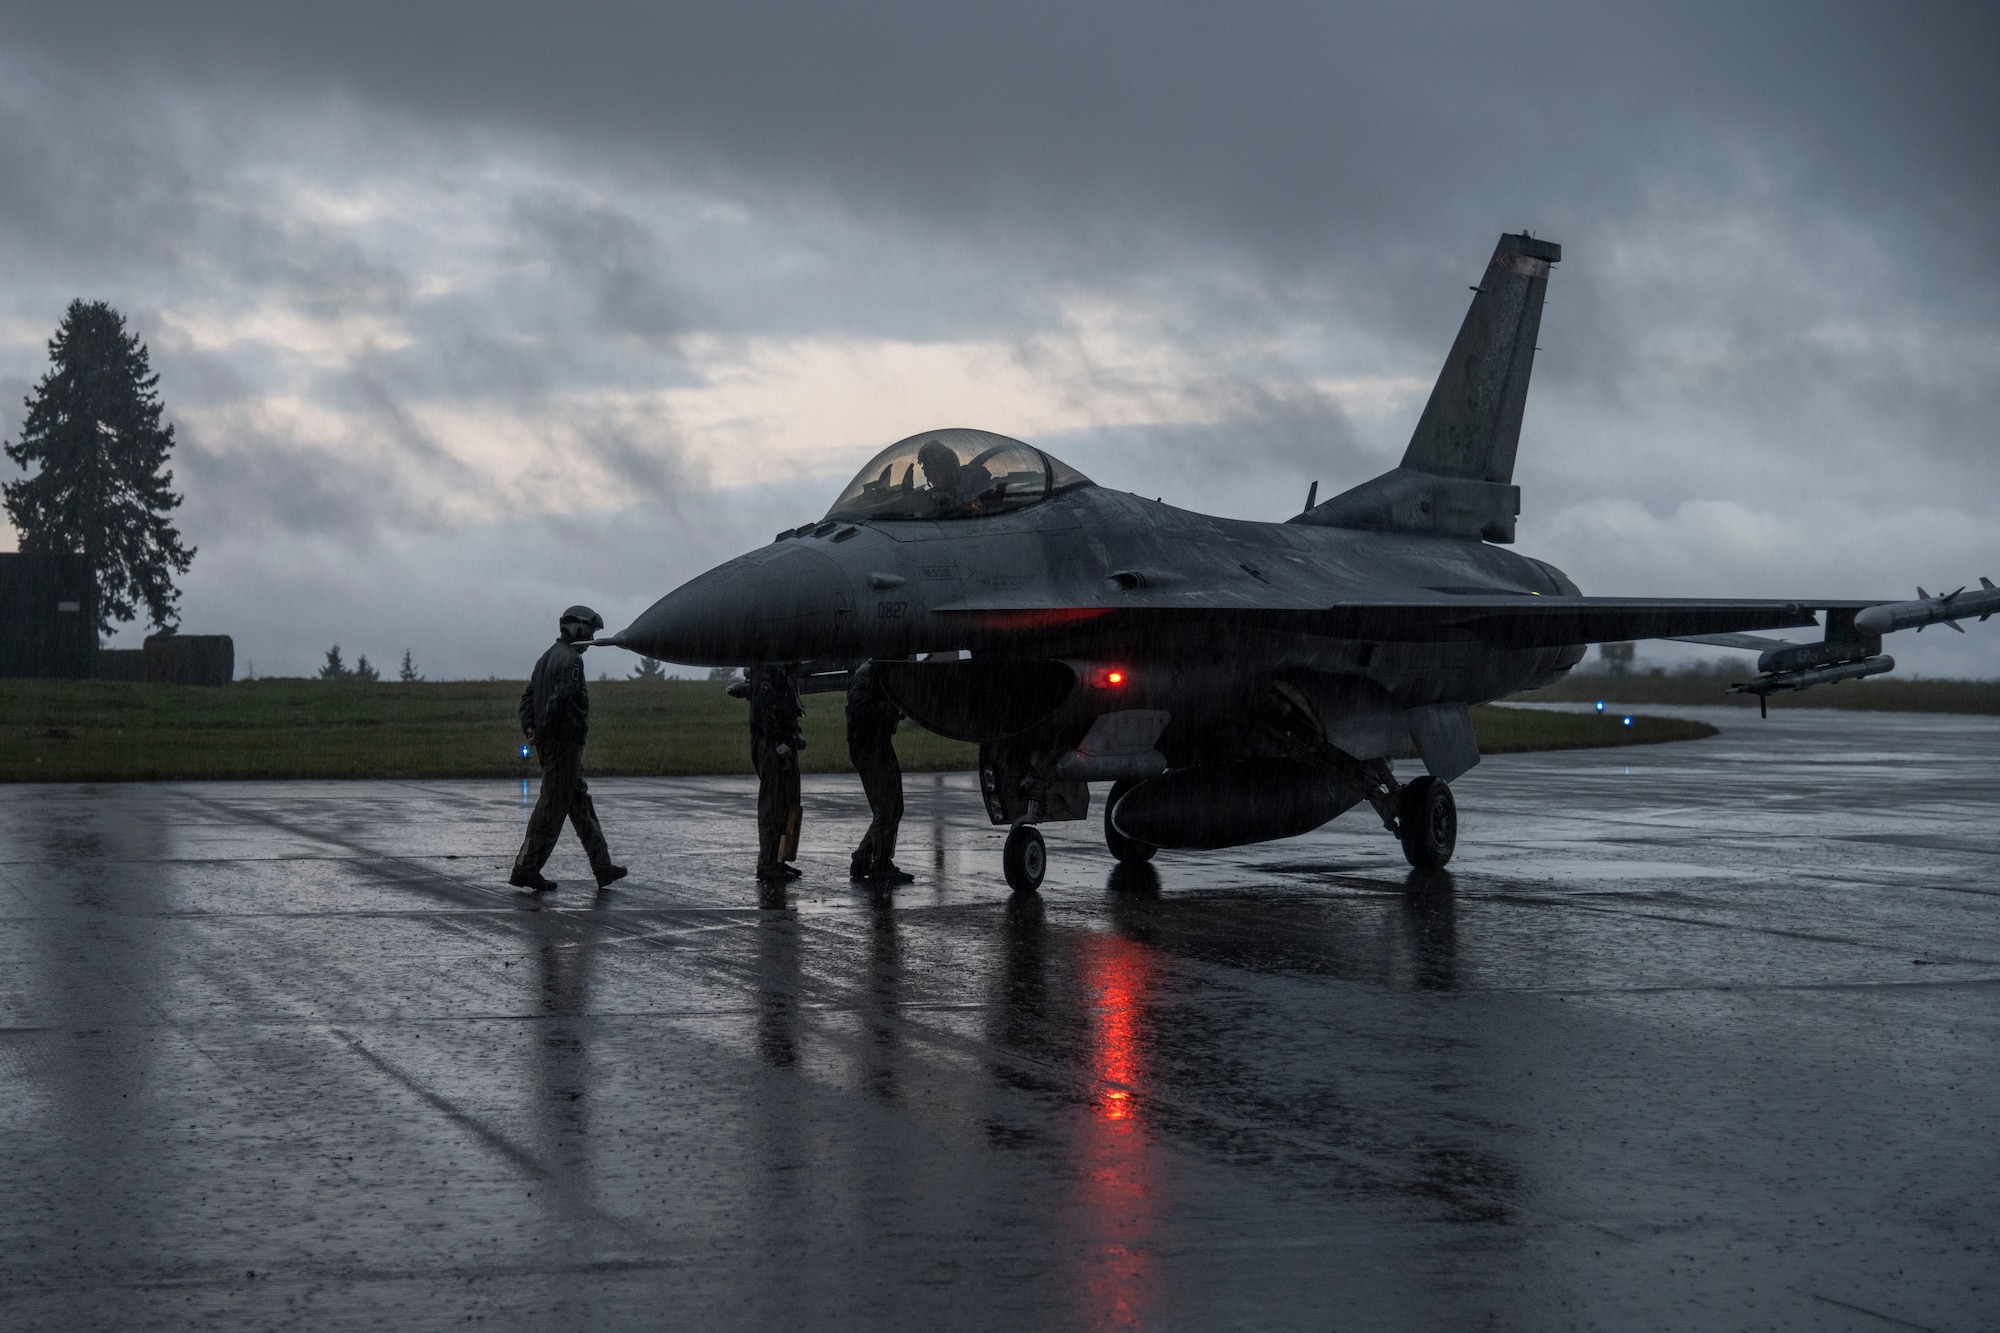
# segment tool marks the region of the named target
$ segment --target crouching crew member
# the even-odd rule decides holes
[[[555,890],[558,885],[541,874],[560,834],[565,817],[573,824],[600,889],[627,875],[626,868],[613,864],[580,764],[588,728],[588,697],[581,651],[605,622],[589,607],[575,605],[564,612],[559,623],[559,640],[540,657],[518,707],[523,733],[537,748],[542,769],[540,793],[510,877],[510,884],[538,892]]]
[[[758,803],[759,853],[756,870],[759,880],[776,881],[799,878],[801,872],[791,864],[797,857],[802,815],[799,753],[805,743],[798,724],[802,713],[790,671],[777,665],[748,668],[745,681],[750,705],[751,755],[754,769],[760,780]]]
[[[862,782],[873,819],[851,858],[851,878],[879,883],[910,883],[915,877],[894,865],[893,855],[904,804],[901,769],[892,740],[902,713],[881,687],[872,662],[862,664],[851,676],[846,695],[847,740],[851,761]]]

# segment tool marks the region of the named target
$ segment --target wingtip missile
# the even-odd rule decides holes
[[[1968,592],[1964,586],[1954,592],[1933,596],[1918,587],[1919,598],[1913,601],[1885,603],[1865,608],[1856,614],[1853,625],[1861,634],[1876,635],[1941,623],[1963,632],[1957,621],[1974,615],[1983,621],[2000,609],[2000,590],[1988,579],[1982,576],[1980,590]]]

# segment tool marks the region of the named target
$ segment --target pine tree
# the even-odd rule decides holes
[[[640,663],[629,678],[634,680],[663,681],[667,678],[661,661],[642,656]]]
[[[363,682],[375,682],[379,680],[379,671],[371,666],[365,654],[358,658],[352,673],[353,680]]]
[[[339,646],[335,644],[327,650],[325,663],[317,674],[319,679],[331,681],[352,680],[355,673],[343,663]]]
[[[399,680],[406,683],[417,682],[424,679],[413,662],[410,650],[406,649],[404,654],[399,672]]]
[[[173,474],[164,466],[175,442],[173,426],[160,423],[163,409],[146,347],[127,331],[122,316],[105,302],[71,302],[49,348],[52,365],[26,403],[28,411],[18,442],[4,445],[7,458],[35,475],[1,485],[0,493],[23,552],[81,554],[95,573],[99,632],[133,619],[142,605],[154,626],[171,631],[178,623],[173,575],[187,571],[196,551],[185,547],[167,516],[183,499],[169,489]]]

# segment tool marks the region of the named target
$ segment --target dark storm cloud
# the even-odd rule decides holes
[[[1329,381],[1429,382],[1497,230],[1529,227],[1563,242],[1522,455],[1523,539],[1588,544],[1631,535],[1620,592],[1779,591],[1727,583],[1824,566],[1850,579],[1885,567],[1911,521],[1971,559],[1998,475],[1990,423],[2000,415],[2000,83],[1990,76],[2000,18],[1991,6],[1454,4],[1343,10],[1319,2],[1196,6],[1090,3],[663,6],[651,3],[100,4],[84,2],[0,12],[0,266],[15,280],[14,318],[51,323],[75,289],[125,302],[207,430],[184,432],[192,518],[364,547],[415,526],[450,532],[452,506],[522,504],[465,445],[466,421],[504,417],[671,521],[619,550],[674,549],[672,568],[770,526],[745,492],[727,525],[703,512],[704,474],[649,394],[705,383],[698,341],[869,340],[1016,346],[1021,363],[1072,392],[1163,404],[1156,423],[1051,427],[1052,441],[1105,481],[1265,516],[1374,471],[1407,434],[1422,395],[1348,398]],[[324,355],[255,322],[270,309],[311,316],[346,340]],[[1076,331],[1078,296],[1118,308],[1113,356]],[[484,565],[468,557],[436,580],[440,598],[477,582]],[[374,454],[317,436],[314,413],[336,415]],[[319,207],[397,191],[370,222]],[[408,182],[436,182],[456,211],[430,216]],[[688,191],[741,223],[689,223]],[[220,544],[202,536],[208,569],[231,568]],[[273,399],[306,404],[273,424]]]
[[[334,452],[282,447],[282,441],[270,441],[272,447],[218,452],[207,447],[198,438],[182,443],[176,462],[178,488],[188,501],[179,522],[190,529],[226,533],[228,539],[266,546],[276,538],[331,538],[337,543],[368,544],[383,527],[416,527],[432,516],[413,509],[407,493],[375,484],[376,480]]]
[[[1162,213],[1292,256],[1319,254],[1346,233],[1382,246],[1384,259],[1449,238],[1460,201],[1478,195],[1510,222],[1572,227],[1594,213],[1632,208],[1650,176],[1702,169],[1746,144],[1824,199],[1897,217],[1929,242],[1959,236],[1965,256],[1992,255],[2000,92],[1989,73],[1997,23],[1991,6],[1729,5],[1464,4],[1353,9],[1314,3],[1212,6],[1111,3],[729,5],[362,2],[336,6],[71,4],[20,9],[5,21],[10,37],[85,64],[113,60],[213,80],[338,86],[446,116],[496,119],[616,146],[709,148],[719,164],[962,222],[995,216],[1009,225],[1058,198],[1076,238],[1116,247],[1133,218]]]
[[[1197,424],[1159,424],[1076,430],[1047,436],[1039,442],[1087,474],[1118,488],[1200,497],[1201,508],[1271,517],[1273,501],[1302,500],[1308,482],[1319,480],[1323,499],[1384,469],[1385,460],[1358,442],[1352,424],[1337,399],[1308,387],[1226,383],[1208,387],[1202,397],[1220,419]]]
[[[652,230],[626,212],[602,203],[580,201],[546,188],[514,202],[513,219],[532,243],[528,253],[547,257],[557,277],[591,304],[595,324],[610,333],[635,337],[659,350],[669,348],[674,337],[692,330],[704,312],[669,280],[669,256]]]

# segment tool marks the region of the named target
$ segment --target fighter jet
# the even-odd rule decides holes
[[[1101,486],[1046,452],[1018,439],[964,427],[923,432],[888,446],[865,465],[824,515],[673,590],[607,642],[685,665],[791,664],[807,689],[838,686],[856,663],[868,659],[897,705],[927,729],[979,745],[981,790],[991,820],[1011,827],[1002,858],[1006,882],[1023,893],[1039,887],[1047,858],[1039,823],[1087,818],[1091,783],[1108,784],[1103,837],[1119,861],[1146,861],[1159,849],[1215,849],[1303,834],[1365,801],[1417,868],[1443,867],[1455,850],[1458,814],[1449,784],[1480,761],[1467,708],[1561,679],[1594,642],[1674,637],[1760,650],[1760,675],[1741,687],[1762,694],[1887,670],[1882,631],[2000,610],[1992,588],[1865,613],[1876,601],[1587,598],[1559,568],[1511,551],[1521,499],[1512,477],[1545,292],[1560,246],[1524,233],[1501,236],[1399,467],[1332,497],[1278,522],[1217,518]],[[1747,631],[1822,627],[1814,642],[1769,641]],[[1414,749],[1426,772],[1400,781],[1392,761]]]

